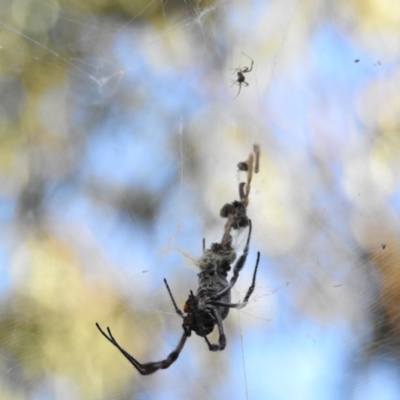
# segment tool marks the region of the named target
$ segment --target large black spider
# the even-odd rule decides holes
[[[250,57],[243,53],[242,53],[244,56],[248,58],[251,62],[251,66],[249,67],[244,67],[232,69],[235,72],[237,72],[237,79],[233,82],[231,86],[235,85],[236,83],[239,87],[239,89],[237,94],[232,100],[236,98],[240,93],[242,84],[246,85],[244,86],[249,86],[249,84],[245,81],[245,77],[244,74],[252,71],[254,62]]]
[[[251,220],[248,220],[249,230],[245,247],[242,254],[236,262],[233,268],[233,274],[228,284],[227,274],[230,269],[230,265],[236,257],[232,248],[215,242],[209,250],[204,251],[203,256],[198,263],[201,271],[198,275],[199,279],[199,286],[195,296],[191,290],[188,299],[185,304],[182,312],[177,306],[166,279],[164,281],[170,297],[176,312],[183,320],[183,333],[175,349],[163,360],[155,362],[141,363],[120,346],[114,337],[109,327],[107,327],[108,334],[104,332],[98,323],[95,324],[103,336],[119,350],[138,371],[142,375],[149,375],[161,369],[165,369],[175,362],[183,348],[187,338],[194,332],[198,335],[204,337],[210,351],[216,351],[223,350],[226,346],[226,338],[222,321],[227,317],[230,308],[239,309],[245,307],[255,287],[256,277],[260,256],[258,252],[251,285],[248,289],[243,301],[239,303],[231,303],[231,289],[235,284],[244,265],[248,254],[252,227]],[[218,343],[211,343],[207,337],[214,329],[217,324],[219,335]]]

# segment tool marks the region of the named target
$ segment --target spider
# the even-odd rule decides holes
[[[246,67],[231,69],[235,72],[237,72],[237,78],[235,82],[234,80],[231,86],[238,84],[239,88],[237,95],[232,99],[232,100],[236,98],[240,93],[242,84],[246,85],[244,86],[249,86],[249,84],[245,81],[245,77],[244,74],[252,71],[254,62],[250,57],[243,53],[242,53],[244,56],[248,58],[251,62],[251,66],[250,67]]]
[[[242,254],[236,262],[233,268],[233,274],[228,284],[227,273],[230,269],[230,264],[237,258],[231,247],[225,247],[218,243],[213,243],[210,249],[205,251],[199,263],[201,271],[198,275],[199,279],[199,285],[196,295],[191,291],[182,311],[178,308],[166,279],[163,279],[176,313],[183,319],[183,333],[176,347],[163,361],[141,363],[120,346],[108,326],[106,334],[96,321],[96,326],[103,336],[121,352],[125,357],[138,371],[142,375],[149,375],[159,370],[168,368],[176,361],[185,344],[187,338],[191,336],[192,331],[204,338],[210,351],[222,351],[226,346],[226,338],[222,321],[227,317],[230,308],[240,309],[245,307],[255,287],[256,277],[260,256],[257,252],[257,259],[253,274],[252,282],[242,302],[238,303],[230,303],[230,296],[231,289],[235,284],[244,265],[248,254],[252,227],[249,219],[249,229],[246,244]],[[214,329],[217,324],[219,335],[218,343],[211,343],[207,337]]]

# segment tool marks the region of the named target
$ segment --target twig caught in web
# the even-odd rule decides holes
[[[257,174],[259,170],[259,166],[260,148],[256,143],[253,147],[253,151],[249,156],[247,161],[237,163],[239,171],[247,171],[247,182],[239,182],[239,201],[236,200],[231,203],[228,203],[223,206],[220,212],[220,216],[227,219],[224,229],[223,237],[220,244],[223,246],[231,245],[232,239],[231,230],[234,229],[244,228],[248,226],[247,207],[249,203],[249,198],[253,174],[253,170]]]

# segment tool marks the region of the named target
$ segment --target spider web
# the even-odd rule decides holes
[[[83,3],[43,0],[28,2],[14,0],[3,4],[0,19],[0,121],[0,210],[2,234],[0,245],[0,389],[2,399],[356,399],[390,399],[399,397],[400,324],[398,306],[399,274],[399,87],[398,6],[392,1],[370,1],[366,8],[361,1],[252,0],[248,1],[108,1]],[[97,331],[94,322],[110,326],[117,341],[141,362],[161,360],[174,348],[183,332],[162,280],[166,277],[179,307],[197,287],[195,260],[201,256],[203,237],[207,246],[221,238],[224,222],[218,215],[222,205],[237,199],[242,173],[237,172],[236,163],[246,160],[255,142],[261,146],[260,173],[253,177],[248,214],[254,223],[250,254],[233,292],[233,301],[242,300],[250,283],[257,250],[261,257],[256,289],[245,309],[231,311],[224,323],[228,344],[224,352],[210,353],[202,338],[191,337],[174,365],[149,377],[141,377]],[[250,66],[245,54],[255,61],[253,71],[245,75],[249,86],[238,90],[233,69]],[[247,235],[245,230],[234,235],[234,245],[239,255]]]

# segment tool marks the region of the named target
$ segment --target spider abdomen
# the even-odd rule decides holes
[[[226,278],[216,273],[210,273],[210,271],[204,271],[198,274],[199,280],[199,286],[196,294],[199,304],[199,308],[204,307],[208,304],[210,298],[225,289],[229,284]],[[226,318],[229,312],[229,308],[221,306],[217,307],[217,308],[223,320]],[[230,290],[222,296],[219,300],[224,303],[230,303],[231,298]]]

